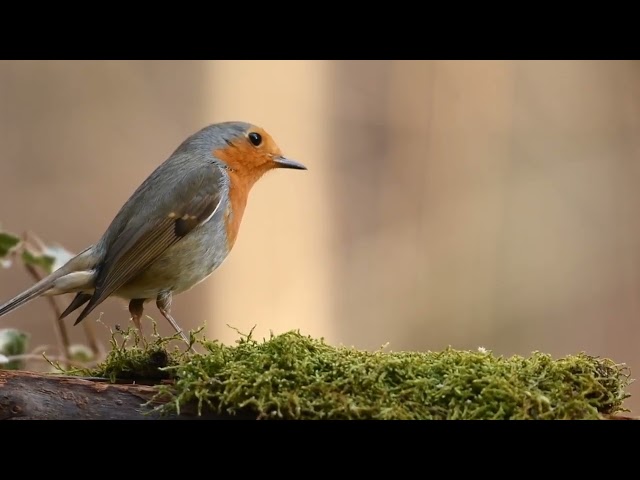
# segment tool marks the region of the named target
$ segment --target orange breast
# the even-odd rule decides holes
[[[235,243],[251,188],[268,169],[270,164],[267,154],[262,151],[258,151],[243,139],[235,141],[226,147],[214,150],[212,154],[226,164],[230,182],[229,196],[230,204],[230,210],[225,211],[225,218],[228,248],[231,249]]]
[[[240,227],[241,222],[244,212],[246,206],[248,193],[238,181],[233,178],[235,176],[232,171],[230,174],[231,179],[229,193],[229,203],[224,217],[227,237],[227,246],[228,250],[231,250],[235,243]]]

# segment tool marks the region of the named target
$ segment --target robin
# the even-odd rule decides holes
[[[75,297],[61,315],[60,319],[86,304],[73,325],[78,324],[106,299],[113,296],[128,300],[131,319],[142,335],[141,320],[145,302],[155,300],[158,310],[188,344],[188,339],[171,314],[172,297],[190,289],[210,276],[225,260],[235,243],[250,192],[253,186],[266,172],[278,168],[307,170],[305,166],[284,156],[273,138],[262,128],[243,122],[226,122],[207,126],[186,139],[167,160],[155,169],[125,203],[98,242],[90,246],[45,278],[0,306],[1,317],[37,297],[74,293]]]

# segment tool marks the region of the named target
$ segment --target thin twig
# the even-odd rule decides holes
[[[82,322],[84,326],[85,333],[88,343],[90,349],[96,358],[97,358],[103,353],[99,347],[92,324],[89,322]]]
[[[61,346],[60,349],[62,354],[65,359],[65,364],[68,368],[70,360],[70,345],[68,333],[65,325],[62,319],[60,319],[61,311],[53,297],[46,297],[54,313],[55,317],[56,333],[57,333],[58,341]],[[26,263],[23,263],[26,269],[34,278],[38,282],[43,278],[33,266]],[[25,233],[23,237],[23,247],[29,246],[28,233]]]
[[[102,352],[97,341],[93,327],[89,322],[82,322],[89,347],[95,357],[99,357]],[[46,246],[40,238],[32,232],[28,231],[25,235],[25,239],[27,235],[30,240],[38,244],[39,249],[44,252]],[[55,318],[59,319],[60,314],[60,310],[57,306],[56,302],[51,301],[57,313]],[[66,325],[61,322],[62,329],[66,334]]]
[[[78,368],[86,368],[89,366],[84,363],[71,360],[56,356],[46,357],[46,358],[40,355],[28,354],[20,354],[6,357],[9,362],[13,361],[22,360],[36,360],[48,362],[64,362],[68,364],[67,367],[72,366]]]
[[[50,345],[45,344],[43,345],[39,345],[33,348],[30,353],[35,355],[36,354],[41,354],[53,347]]]
[[[54,312],[55,318],[56,331],[59,343],[61,344],[60,349],[62,354],[66,360],[65,363],[70,362],[70,343],[67,330],[63,320],[60,319],[61,311],[53,297],[46,297],[46,298]],[[24,264],[28,272],[38,281],[40,281],[42,277],[38,273],[32,265]]]

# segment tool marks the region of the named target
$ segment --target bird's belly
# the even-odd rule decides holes
[[[205,224],[168,249],[148,268],[121,287],[115,294],[120,297],[128,299],[139,298],[155,298],[160,292],[170,291],[175,295],[190,289],[210,276],[225,260],[228,254],[227,242],[223,232],[218,231],[214,225]]]

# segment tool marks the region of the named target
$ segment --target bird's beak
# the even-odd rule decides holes
[[[292,169],[307,170],[307,167],[300,163],[296,161],[282,156],[279,156],[274,158],[276,168],[287,168]]]

